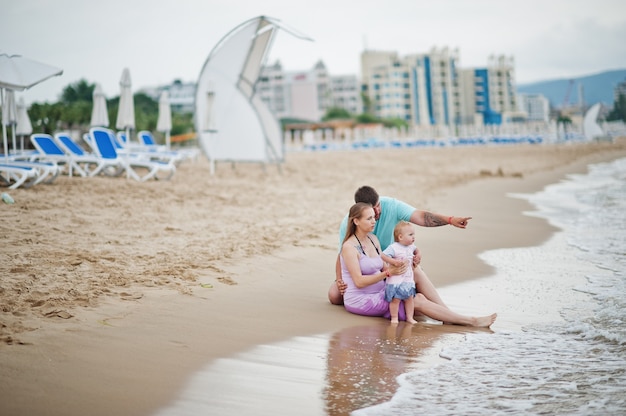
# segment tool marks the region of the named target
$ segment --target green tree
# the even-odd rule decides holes
[[[69,85],[63,89],[61,96],[61,102],[67,104],[83,101],[88,102],[92,102],[93,92],[95,88],[95,84],[89,84],[85,79],[81,79],[81,80]]]
[[[562,124],[564,133],[567,133],[569,127],[571,126],[572,122],[571,118],[567,115],[566,115],[562,113],[557,117],[557,127]]]
[[[607,121],[616,121],[620,120],[626,122],[626,95],[620,94],[615,102],[612,110],[607,116]]]
[[[361,98],[363,105],[364,109],[364,113],[373,114],[373,108],[372,101],[369,95],[364,92],[361,92]]]
[[[60,102],[58,103],[60,112],[56,125],[56,129],[80,129],[89,125],[91,117],[93,94],[96,85],[88,83],[84,78],[65,87],[62,92]]]
[[[135,131],[148,130],[153,132],[156,128],[158,113],[158,102],[154,100],[150,97],[143,93],[137,93],[133,95],[133,100],[135,111]],[[116,130],[116,123],[119,106],[120,97],[118,96],[111,99],[107,100],[107,109],[109,117],[109,128]],[[88,130],[89,117],[84,130]],[[90,102],[90,112],[92,103]]]
[[[332,107],[327,109],[325,114],[322,118],[322,121],[326,121],[336,119],[352,119],[352,115],[346,110],[344,108],[336,107]]]
[[[356,118],[356,121],[360,123],[376,123],[381,121],[375,116],[369,113],[361,113],[363,114],[359,114]]]
[[[155,131],[158,117],[158,102],[143,93],[134,94],[135,116],[135,130],[138,131],[144,130]]]
[[[42,133],[53,134],[57,129],[57,127],[62,119],[62,113],[63,105],[59,103],[52,104],[48,103],[39,104],[38,102],[31,105],[29,111],[29,115],[33,129],[33,133]]]
[[[393,127],[400,128],[407,127],[408,123],[404,120],[400,118],[389,118],[387,119],[382,119],[381,121],[385,127],[391,128]]]
[[[63,89],[58,102],[52,104],[48,103],[33,103],[29,110],[34,133],[42,133],[53,134],[59,130],[76,129],[86,133],[89,129],[93,104],[93,92],[96,84],[90,83],[86,80],[82,79],[67,86]],[[158,116],[158,102],[143,93],[135,93],[134,97],[135,115],[135,131],[146,130],[155,132]],[[193,115],[189,113],[182,114],[172,113],[172,135],[193,132]],[[115,125],[119,106],[119,96],[107,100],[107,107],[109,118],[109,128],[116,129]]]
[[[63,105],[61,103],[61,115],[58,126],[61,129],[69,129],[80,128],[89,124],[91,119],[92,103],[87,101],[76,101]]]
[[[172,113],[172,126],[171,135],[174,135],[190,133],[194,130],[193,125],[193,113]]]

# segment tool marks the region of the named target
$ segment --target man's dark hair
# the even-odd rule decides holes
[[[368,203],[374,206],[378,203],[379,199],[379,195],[372,187],[368,186],[363,186],[356,190],[354,197],[356,203],[363,202]]]

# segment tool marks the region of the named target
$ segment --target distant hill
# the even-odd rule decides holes
[[[592,75],[569,79],[562,79],[543,81],[526,84],[521,84],[517,86],[518,93],[538,93],[546,96],[549,100],[552,107],[558,108],[562,107],[568,90],[571,83],[571,88],[568,101],[571,106],[579,103],[579,91],[581,84],[583,90],[582,95],[586,106],[592,105],[596,103],[601,103],[611,108],[614,103],[614,89],[620,83],[626,81],[626,69],[622,69],[603,72]]]

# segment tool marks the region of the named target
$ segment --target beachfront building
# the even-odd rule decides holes
[[[165,87],[169,95],[170,106],[173,112],[186,113],[184,112],[193,113],[195,108],[194,104],[195,100],[196,84],[189,82],[185,83],[179,80],[175,80],[171,85]]]
[[[337,108],[343,108],[351,114],[361,114],[363,111],[363,107],[360,92],[360,84],[356,75],[339,75],[335,76],[330,76],[330,92],[331,106]]]
[[[550,109],[549,100],[543,94],[518,94],[518,110],[527,114],[527,121],[540,121],[548,123],[550,119]]]
[[[477,95],[481,100],[477,100],[478,110],[483,116],[483,120],[485,124],[501,124],[502,122],[513,121],[520,116],[516,103],[515,74],[515,65],[513,57],[507,57],[503,55],[497,56],[493,55],[489,57],[487,69],[476,69],[477,87],[476,92],[482,91],[485,94]]]
[[[312,121],[319,121],[330,107],[342,108],[353,114],[362,112],[357,78],[353,75],[331,76],[321,60],[312,69],[305,71],[284,71],[279,61],[277,63],[262,68],[257,89],[261,98],[268,106],[277,119],[289,118]]]
[[[367,50],[361,53],[362,91],[366,99],[365,110],[381,118],[399,118],[415,126],[451,126],[461,122],[461,99],[458,76],[458,50],[441,49],[433,48],[428,54],[414,54],[401,57],[396,52]]]
[[[503,55],[497,56],[489,56],[487,67],[479,68],[468,68],[461,71],[461,79],[463,95],[463,114],[462,119],[464,124],[500,125],[506,123],[522,121],[526,118],[525,113],[518,108],[515,84],[515,74],[514,59]]]
[[[177,79],[170,84],[151,88],[144,88],[139,91],[152,98],[153,100],[158,101],[162,91],[167,91],[172,112],[181,113],[194,113],[194,105],[196,87],[196,83],[189,82],[185,83]]]
[[[369,113],[381,118],[400,118],[406,121],[414,128],[434,134],[457,134],[467,126],[474,126],[481,130],[484,126],[498,126],[527,120],[525,112],[519,111],[516,96],[514,58],[504,56],[490,56],[486,68],[460,68],[458,50],[432,48],[428,53],[399,56],[396,52],[384,51],[365,51],[361,54],[362,90],[366,98],[364,106]]]

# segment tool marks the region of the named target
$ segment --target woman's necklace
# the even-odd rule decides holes
[[[377,246],[375,245],[373,241],[369,235],[367,235],[368,238],[374,247],[378,255],[380,255],[380,253]],[[356,234],[356,232],[354,235],[358,242],[361,249],[362,254],[366,254],[362,245]]]

